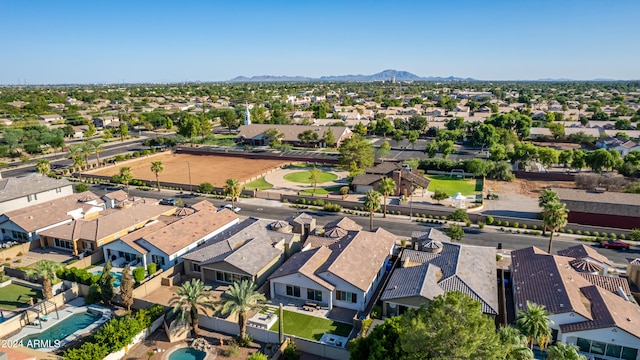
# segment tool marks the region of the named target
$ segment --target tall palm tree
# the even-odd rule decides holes
[[[392,178],[383,177],[378,187],[378,191],[383,195],[383,217],[387,218],[386,217],[387,211],[387,197],[394,194],[396,189],[396,185]]]
[[[545,208],[543,214],[543,222],[545,227],[551,231],[548,249],[548,253],[551,254],[552,250],[552,244],[554,232],[562,228],[567,225],[568,219],[568,211],[563,203],[557,202],[549,202]]]
[[[91,143],[89,142],[85,142],[80,146],[82,154],[82,155],[84,158],[85,163],[88,165],[89,163],[89,159],[91,155],[93,152],[93,147]]]
[[[578,346],[574,345],[557,342],[554,345],[549,347],[546,352],[547,354],[546,360],[586,360],[587,357],[578,353]]]
[[[120,181],[124,183],[126,188],[127,194],[128,196],[129,194],[129,184],[132,179],[133,181],[133,177],[131,167],[126,166],[119,168],[119,173]]]
[[[100,160],[99,153],[103,151],[104,150],[101,141],[91,141],[90,143],[92,147],[92,149],[96,157],[97,163],[99,167],[100,164]]]
[[[313,194],[315,197],[315,195],[317,184],[320,178],[320,172],[314,165],[313,169],[310,170],[310,174],[309,179],[313,185]]]
[[[522,334],[525,335],[532,350],[534,343],[537,343],[543,350],[551,339],[552,331],[548,324],[553,322],[548,317],[552,314],[547,311],[543,305],[539,305],[529,301],[527,301],[527,309],[518,312],[515,324]]]
[[[243,188],[242,186],[237,179],[236,179],[231,178],[226,180],[224,187],[224,191],[226,195],[231,197],[232,204],[232,208],[235,209],[235,203],[236,199],[240,196],[241,193]]]
[[[155,161],[151,163],[151,171],[155,174],[157,185],[157,190],[160,191],[159,173],[163,171],[164,169],[162,161]]]
[[[210,286],[206,286],[200,279],[193,279],[189,282],[185,282],[182,286],[178,288],[175,294],[170,301],[170,303],[173,307],[173,311],[176,312],[181,320],[187,319],[193,329],[194,335],[197,336],[198,330],[198,315],[200,311],[213,310],[215,309],[215,304],[210,298],[209,294],[207,292],[212,289]]]
[[[526,337],[520,333],[519,329],[509,326],[505,326],[498,329],[498,334],[504,350],[503,360],[534,360],[534,355],[532,351],[528,346]]]
[[[380,209],[381,201],[381,194],[374,190],[370,190],[366,192],[366,198],[364,202],[364,208],[369,211],[370,223],[370,231],[374,230],[373,229],[373,213]]]
[[[540,208],[545,209],[546,209],[547,205],[552,202],[559,202],[559,199],[556,193],[550,189],[546,189],[542,190],[539,196],[539,201],[538,203]],[[546,235],[547,226],[544,226],[543,231],[543,235]]]
[[[42,175],[42,176],[46,176],[50,171],[50,164],[49,160],[45,159],[39,159],[36,164],[36,172]]]
[[[43,295],[46,300],[51,299],[53,295],[52,285],[57,279],[56,271],[62,267],[62,265],[56,262],[49,260],[41,260],[36,263],[34,267],[29,268],[26,272],[26,276],[30,279],[37,279],[42,278],[43,284]]]
[[[240,328],[240,339],[244,339],[246,336],[247,313],[252,310],[258,309],[267,301],[263,294],[256,291],[256,287],[253,281],[247,280],[243,280],[240,282],[236,282],[229,287],[222,295],[221,306],[222,304],[221,312],[225,314],[230,313],[234,313],[238,315],[238,324]]]

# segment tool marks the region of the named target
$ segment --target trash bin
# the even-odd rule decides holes
[[[498,243],[497,248],[498,249],[502,249],[502,243]]]

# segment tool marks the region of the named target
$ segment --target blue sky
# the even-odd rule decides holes
[[[316,77],[324,75],[371,74],[387,69],[405,70],[421,76],[454,76],[490,80],[557,78],[588,79],[601,78],[640,79],[640,28],[637,23],[640,0],[597,1],[586,0],[434,1],[278,1],[172,1],[152,0],[70,1],[0,0],[0,32],[2,39],[0,62],[0,84],[26,84],[216,81],[224,81],[240,75],[296,75]]]

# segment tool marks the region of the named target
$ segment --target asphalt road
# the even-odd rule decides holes
[[[503,248],[511,250],[534,246],[546,251],[548,247],[548,237],[514,234],[507,233],[492,229],[465,228],[465,236],[461,242],[472,245],[496,247],[501,243]],[[241,199],[236,205],[241,208],[240,215],[278,220],[282,220],[296,214],[299,210],[275,201]],[[390,216],[384,220],[378,213],[374,218],[374,227],[381,227],[398,236],[410,238],[412,231],[423,231],[429,227],[426,223],[409,222],[408,216]],[[626,257],[640,257],[640,250],[637,246],[626,252],[610,249],[603,249],[594,245],[594,249],[614,262],[622,266],[626,266]],[[365,229],[369,228],[369,218],[365,216],[358,216],[320,212],[311,212],[316,219],[318,225],[322,226],[341,217],[346,216],[350,217]],[[157,198],[173,197],[181,198],[186,206],[207,198],[194,197],[186,194],[176,195],[168,192],[142,191],[135,189],[130,189],[130,195]],[[564,235],[554,236],[553,252],[583,243],[571,237]],[[231,202],[214,199],[207,199],[217,206],[221,207]],[[103,195],[107,190],[99,186],[93,186],[92,191],[99,195]]]

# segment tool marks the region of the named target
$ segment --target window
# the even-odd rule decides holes
[[[286,288],[286,292],[287,296],[300,297],[300,287],[296,286],[287,285]]]
[[[634,360],[637,358],[638,350],[633,348],[623,347],[622,354],[621,358],[627,360]]]
[[[160,266],[164,266],[165,264],[165,258],[162,256],[156,255],[152,255],[152,262]]]
[[[243,280],[249,280],[249,277],[240,275],[238,274],[227,273],[227,272],[216,271],[216,280],[222,282],[230,283],[239,282]]]
[[[591,351],[590,352],[594,354],[603,355],[604,355],[605,351],[605,348],[606,344],[602,342],[594,341],[592,341]]]
[[[71,243],[71,242],[55,238],[54,241],[55,248],[56,247],[71,250],[73,250],[73,246]]]
[[[56,188],[56,193],[61,193],[62,191],[62,189],[60,188]]]
[[[36,194],[30,194],[28,195],[27,196],[28,202],[34,201],[38,199],[37,198]]]
[[[577,341],[577,345],[580,351],[589,353],[588,352],[590,351],[590,341],[582,338],[578,338]]]
[[[196,263],[192,263],[192,268],[194,272],[201,272],[201,269],[200,265]]]
[[[580,352],[602,355],[613,358],[618,358],[626,360],[636,360],[638,353],[638,349],[620,346],[621,345],[612,344],[580,338],[577,338],[577,345]]]
[[[91,250],[92,252],[93,248],[93,243],[88,241],[84,241],[83,244],[84,242],[84,249],[87,250]]]
[[[12,230],[12,237],[17,240],[19,240],[28,241],[28,237],[26,233]]]
[[[618,345],[608,344],[607,343],[606,356],[616,357],[614,358],[619,358],[622,350],[622,346]]]
[[[311,289],[307,289],[307,299],[310,300],[314,300],[320,302],[322,301],[322,292],[318,290]]]
[[[357,301],[357,294],[344,291],[338,291],[340,290],[336,291],[336,300],[344,301],[347,302],[356,303]]]

